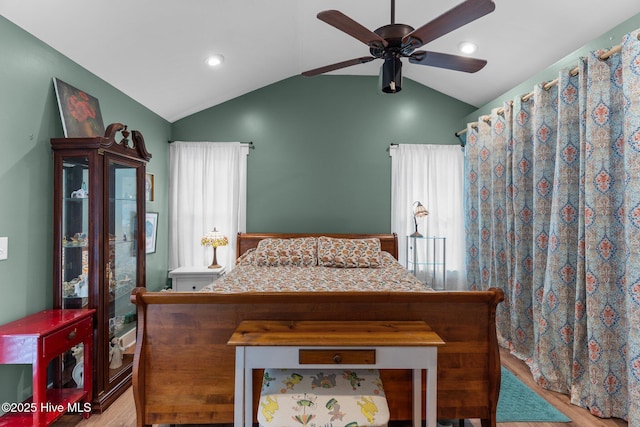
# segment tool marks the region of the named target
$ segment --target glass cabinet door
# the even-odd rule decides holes
[[[90,274],[88,235],[89,237],[89,202],[88,195],[89,161],[87,157],[64,158],[62,174],[62,239],[61,243],[62,266],[61,270],[62,278],[62,308],[87,308],[90,285]]]
[[[135,305],[130,302],[131,291],[137,286],[138,246],[136,239],[138,217],[137,168],[110,160],[108,164],[108,244],[106,255],[106,281],[108,292],[108,319],[110,354],[109,377],[113,378],[119,374],[121,370],[130,365],[132,361],[132,353],[125,350],[135,343],[136,311]]]

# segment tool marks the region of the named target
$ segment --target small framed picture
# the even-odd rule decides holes
[[[145,178],[145,199],[148,203],[154,201],[154,175],[150,173],[146,173]]]
[[[147,254],[156,252],[157,233],[158,217],[158,212],[146,212],[145,223],[146,252]]]
[[[93,137],[104,136],[105,130],[98,100],[86,92],[76,88],[64,82],[57,78],[54,78],[54,86],[61,117],[65,138],[84,137]]]

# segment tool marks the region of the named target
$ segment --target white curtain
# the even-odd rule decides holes
[[[398,234],[399,241],[399,261],[406,266],[407,246],[407,237],[415,231],[413,216],[413,204],[419,200],[429,212],[428,216],[418,219],[419,232],[426,237],[446,237],[446,290],[463,289],[463,280],[466,276],[463,200],[464,157],[460,146],[451,145],[401,144],[390,147],[392,171],[391,231]]]
[[[233,268],[235,257],[236,237],[237,233],[246,230],[246,185],[248,145],[237,142],[173,142],[170,146],[169,221],[169,270],[182,266],[208,266],[213,258],[213,248],[203,247],[200,242],[205,233],[215,228],[228,237],[229,245],[217,248],[217,261],[228,270]]]

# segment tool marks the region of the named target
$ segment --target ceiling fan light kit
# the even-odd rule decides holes
[[[426,44],[495,10],[495,5],[492,0],[467,0],[417,29],[405,24],[395,24],[395,0],[391,0],[391,23],[372,31],[337,10],[329,10],[318,13],[317,18],[368,45],[371,56],[352,59],[306,71],[301,75],[310,77],[378,59],[385,60],[380,71],[382,83],[382,91],[386,93],[396,93],[401,90],[402,80],[401,72],[402,68],[401,58],[407,57],[410,63],[472,73],[481,70],[486,64],[485,60],[421,50],[415,50]]]
[[[390,57],[385,59],[381,67],[382,81],[382,92],[387,93],[396,93],[402,90],[402,77],[401,73],[402,63],[399,57]]]

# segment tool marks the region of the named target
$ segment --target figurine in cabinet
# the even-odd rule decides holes
[[[124,349],[120,341],[116,336],[111,341],[111,347],[109,353],[109,362],[110,360],[109,369],[116,369],[122,366],[123,355]]]

